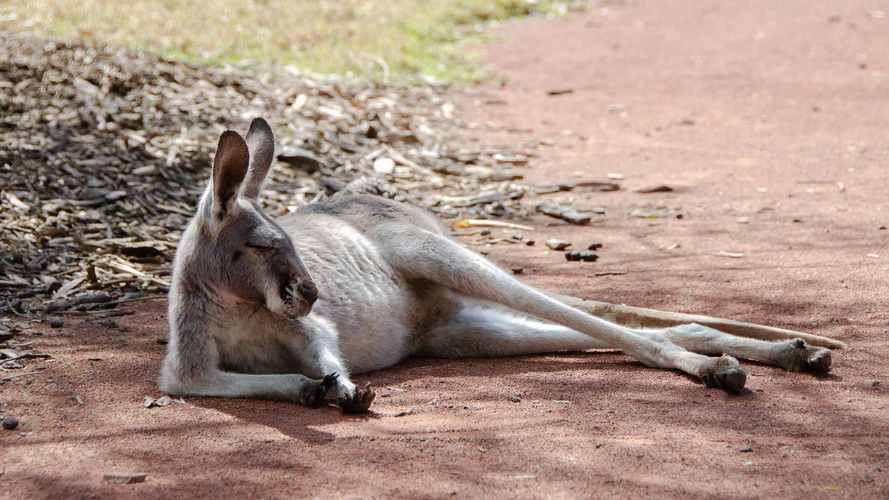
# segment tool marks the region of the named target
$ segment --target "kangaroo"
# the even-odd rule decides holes
[[[222,132],[213,162],[211,179],[178,245],[169,297],[169,343],[158,382],[162,391],[175,395],[282,399],[316,407],[333,392],[343,412],[366,413],[375,397],[371,386],[356,387],[349,375],[390,367],[413,355],[437,357],[492,357],[608,348],[620,350],[649,367],[679,370],[702,380],[706,386],[737,392],[745,386],[746,374],[736,356],[793,370],[826,373],[831,367],[831,348],[842,348],[845,344],[828,338],[764,326],[552,296],[527,285],[451,239],[435,216],[417,207],[372,195],[340,195],[308,205],[275,221],[263,212],[258,199],[274,158],[275,137],[268,123],[259,117],[252,122],[245,139],[233,131]],[[740,335],[727,334],[705,324],[720,325]]]

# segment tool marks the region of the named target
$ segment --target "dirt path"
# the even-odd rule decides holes
[[[165,333],[163,301],[135,305],[114,324],[68,319],[65,327],[32,337],[33,348],[55,354],[44,372],[0,386],[0,401],[24,422],[17,432],[0,432],[0,497],[297,497],[496,497],[886,497],[889,492],[889,377],[887,358],[889,226],[889,12],[878,12],[883,2],[754,1],[744,3],[691,0],[619,4],[562,20],[538,20],[504,26],[485,56],[509,81],[503,88],[484,88],[458,98],[464,119],[480,123],[480,132],[514,143],[542,137],[553,141],[529,175],[538,182],[623,174],[622,192],[563,194],[582,207],[604,206],[608,213],[584,229],[537,220],[536,241],[556,236],[582,244],[604,242],[599,263],[580,265],[538,246],[496,246],[490,256],[507,267],[523,267],[528,282],[585,297],[718,315],[811,331],[848,341],[853,348],[836,356],[834,375],[823,380],[748,363],[750,392],[736,397],[707,389],[678,374],[646,369],[618,354],[591,353],[503,360],[417,361],[360,379],[379,387],[374,416],[347,418],[334,409],[311,410],[269,402],[198,399],[162,408],[143,409],[143,396],[159,396],[153,384]],[[101,480],[109,472],[143,472],[149,475],[143,484],[111,485]],[[639,194],[632,190],[662,184],[677,188],[671,193]],[[670,216],[644,219],[628,215],[641,209]],[[573,89],[572,93],[548,97],[547,90]],[[742,258],[717,257],[718,252],[741,253]]]

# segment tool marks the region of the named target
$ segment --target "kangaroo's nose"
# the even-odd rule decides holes
[[[303,299],[307,301],[311,305],[316,301],[318,297],[318,290],[316,286],[313,282],[309,281],[302,281],[297,285],[297,290]]]

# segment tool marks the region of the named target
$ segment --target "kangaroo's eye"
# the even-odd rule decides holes
[[[261,243],[246,243],[246,247],[262,252],[270,252],[274,250],[274,247],[270,245]]]

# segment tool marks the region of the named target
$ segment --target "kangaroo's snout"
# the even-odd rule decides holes
[[[310,305],[314,304],[318,297],[318,290],[316,285],[311,281],[300,281],[297,286],[297,290],[301,297]]]
[[[283,312],[291,318],[305,316],[310,312],[319,295],[318,288],[298,258],[293,257],[289,271],[286,276],[279,284],[278,291]]]
[[[280,301],[276,300],[266,303],[267,307],[273,311],[294,318],[305,316],[310,312],[314,303],[318,297],[318,292],[316,287],[313,282],[300,279],[296,279],[279,284],[278,291]]]

